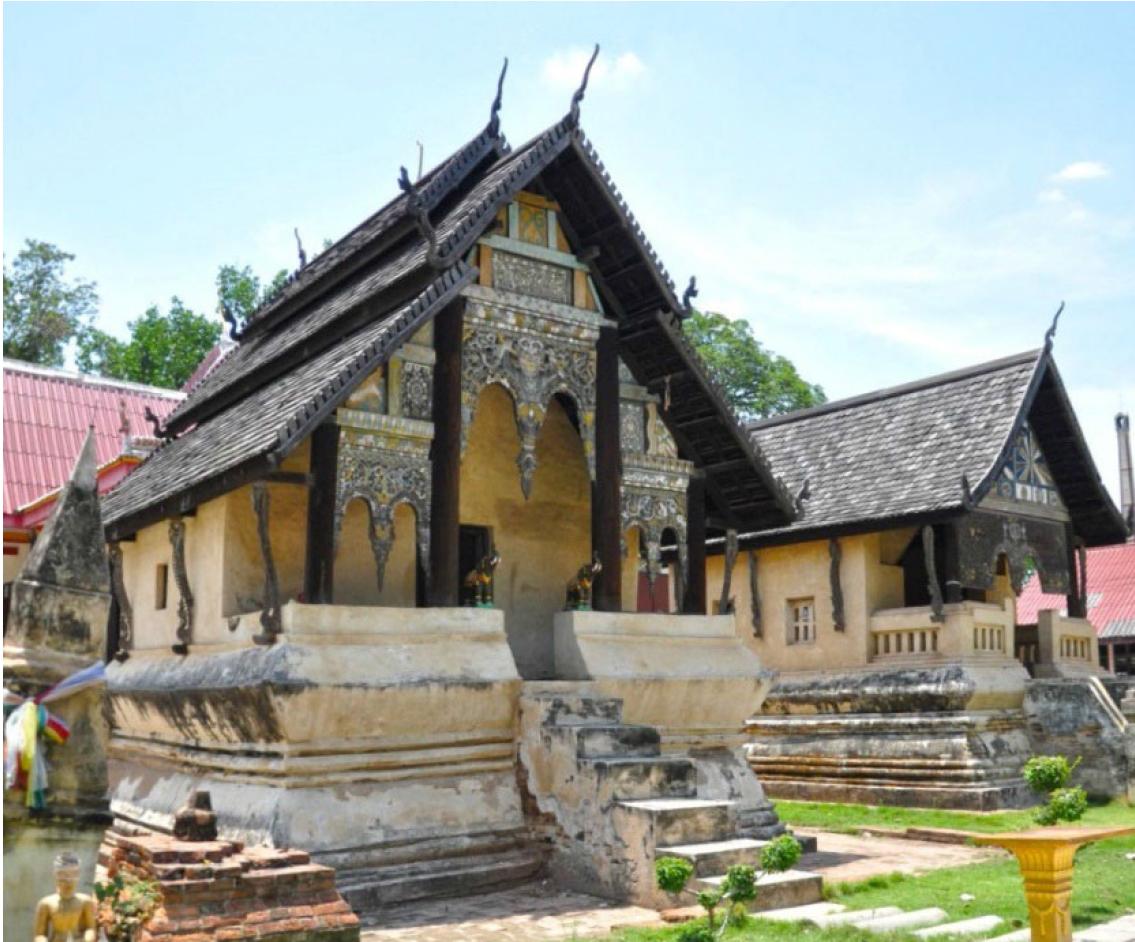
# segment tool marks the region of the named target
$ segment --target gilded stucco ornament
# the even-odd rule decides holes
[[[402,413],[407,417],[429,422],[432,416],[432,396],[433,370],[432,366],[406,361],[402,367]]]
[[[548,305],[546,309],[533,308],[533,299],[526,299],[524,311],[473,299],[469,305],[462,361],[462,452],[466,448],[480,393],[489,384],[498,383],[512,394],[521,445],[517,460],[524,497],[529,498],[537,462],[536,444],[552,398],[560,393],[573,400],[579,417],[580,432],[590,476],[595,477],[594,425],[596,364],[594,346],[598,330],[585,322],[564,324],[561,305]]]
[[[340,441],[338,464],[338,478],[333,526],[336,548],[339,542],[343,517],[351,500],[359,498],[367,505],[369,520],[368,535],[376,566],[376,582],[380,592],[383,588],[385,569],[395,539],[394,510],[399,503],[409,504],[416,513],[416,535],[421,558],[428,559],[430,547],[430,512],[431,470],[429,459],[429,437],[433,428],[424,423],[376,416],[379,428],[368,430],[345,428]]]

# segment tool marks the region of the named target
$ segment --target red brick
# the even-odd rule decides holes
[[[312,907],[312,911],[313,915],[324,915],[341,913],[349,910],[349,906],[345,900],[338,900],[336,901],[317,905]]]
[[[230,928],[219,928],[215,935],[216,942],[236,942],[247,937],[252,934],[246,927],[238,925]]]
[[[247,914],[245,918],[245,922],[251,924],[257,924],[272,921],[271,910],[259,910]]]

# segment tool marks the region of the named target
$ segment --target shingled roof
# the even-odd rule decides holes
[[[302,405],[308,413],[331,414],[325,402],[345,397],[347,378],[339,376],[333,392],[308,385],[318,377],[307,368],[312,361],[336,365],[342,344],[365,333],[381,356],[388,356],[408,332],[381,330],[396,310],[411,334],[441,307],[433,296],[469,282],[476,273],[463,259],[494,221],[497,212],[525,188],[542,192],[562,205],[559,220],[573,246],[592,249],[591,273],[605,309],[615,317],[620,335],[620,354],[640,384],[660,393],[666,390],[673,405],[664,417],[683,455],[705,471],[709,517],[720,526],[782,526],[794,517],[790,496],[746,434],[680,332],[681,305],[667,273],[571,114],[512,152],[489,127],[416,185],[417,199],[430,215],[435,244],[429,245],[412,212],[414,202],[404,193],[303,269],[244,329],[239,348],[224,358],[167,421],[167,431],[182,436],[153,455],[149,474],[136,473],[103,505],[110,533],[124,534],[235,486],[282,457],[282,441],[298,441],[273,426]],[[350,374],[355,383],[366,374]]]
[[[978,503],[988,491],[1006,461],[1014,437],[1025,420],[1032,426],[1077,532],[1090,546],[1119,542],[1127,536],[1123,520],[1099,478],[1050,352],[1047,348],[749,424],[750,434],[790,489],[800,497],[801,514],[789,526],[745,535],[750,543],[774,543],[926,522],[960,513]]]

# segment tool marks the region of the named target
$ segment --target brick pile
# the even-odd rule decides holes
[[[307,852],[263,847],[244,847],[239,841],[186,841],[140,829],[117,826],[106,831],[99,853],[99,867],[157,882],[164,901],[140,935],[138,942],[239,942],[268,939],[272,942],[359,942],[359,919],[336,889],[334,869],[312,862]]]

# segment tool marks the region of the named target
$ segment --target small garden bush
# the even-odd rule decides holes
[[[747,904],[757,897],[757,882],[761,875],[789,870],[800,858],[802,848],[793,836],[785,834],[771,841],[762,848],[759,859],[761,870],[748,865],[736,865],[729,868],[720,887],[699,890],[695,895],[697,902],[707,913],[707,925],[694,924],[687,926],[679,936],[678,942],[710,942],[713,938],[716,911],[723,905],[727,907],[727,915],[721,922],[718,931],[718,939],[728,925],[741,925],[747,918]],[[664,891],[675,895],[686,890],[686,886],[694,871],[692,864],[683,858],[661,857],[655,863],[656,884]]]
[[[1080,757],[1070,763],[1065,756],[1036,756],[1028,760],[1022,770],[1022,775],[1033,791],[1048,796],[1048,801],[1033,812],[1034,820],[1042,826],[1050,826],[1062,821],[1071,822],[1079,820],[1087,810],[1088,802],[1086,793],[1079,787],[1066,787],[1070,777],[1080,762]]]

